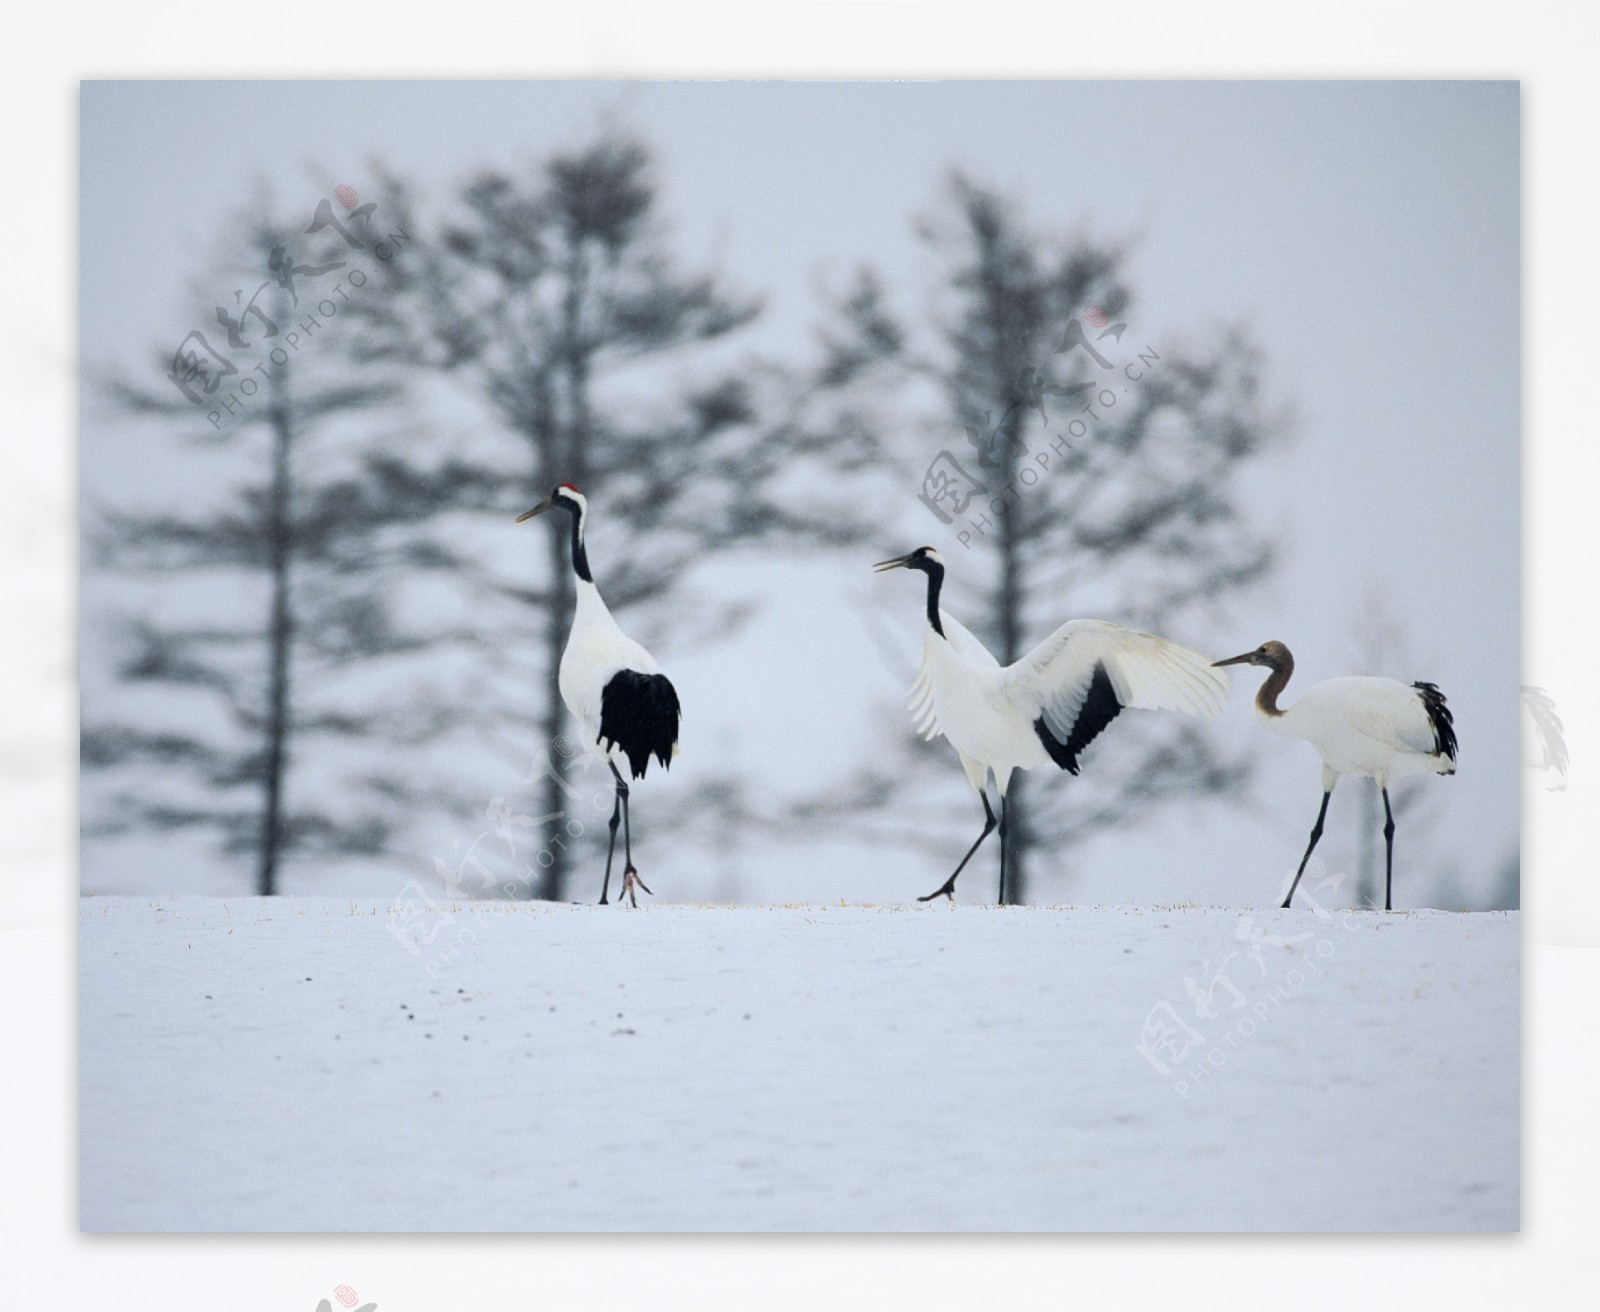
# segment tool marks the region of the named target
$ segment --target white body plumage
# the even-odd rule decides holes
[[[629,762],[621,744],[615,741],[600,745],[604,691],[620,671],[631,671],[648,675],[660,674],[662,668],[643,646],[622,632],[592,580],[577,579],[575,603],[571,629],[558,669],[558,688],[564,703],[579,724],[584,748],[626,772]],[[673,756],[679,749],[674,741]]]
[[[1274,733],[1312,743],[1320,755],[1324,768],[1335,777],[1347,774],[1374,778],[1384,788],[1392,778],[1415,774],[1455,774],[1454,757],[1441,752],[1425,698],[1418,688],[1384,677],[1350,676],[1329,679],[1311,686],[1293,703],[1274,714],[1257,707],[1259,717]]]

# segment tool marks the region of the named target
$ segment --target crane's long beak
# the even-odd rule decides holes
[[[1254,651],[1241,654],[1234,657],[1218,661],[1212,663],[1213,668],[1251,662]]]
[[[538,516],[552,508],[554,504],[553,498],[547,498],[517,517],[515,523],[521,523],[527,520]]]
[[[874,565],[874,572],[885,572],[893,569],[906,567],[910,559],[908,555],[879,562]]]

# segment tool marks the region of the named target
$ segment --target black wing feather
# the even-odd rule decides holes
[[[621,670],[609,680],[602,691],[599,745],[606,750],[613,744],[621,748],[628,759],[632,777],[643,778],[652,755],[665,767],[669,768],[679,729],[680,704],[674,687],[665,675]]]
[[[1453,716],[1446,703],[1445,697],[1434,683],[1417,682],[1412,685],[1420,694],[1434,733],[1436,754],[1442,755],[1455,762],[1457,754],[1457,742],[1453,724]]]
[[[1123,708],[1116,696],[1104,664],[1096,662],[1089,689],[1065,744],[1055,737],[1042,715],[1034,722],[1034,729],[1054,763],[1076,776],[1079,772],[1078,755],[1116,718]]]

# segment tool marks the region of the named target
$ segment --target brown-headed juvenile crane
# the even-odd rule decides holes
[[[632,862],[628,783],[619,767],[626,766],[634,780],[645,776],[652,755],[667,769],[678,750],[680,707],[676,691],[648,651],[621,632],[592,579],[585,547],[587,499],[571,482],[559,484],[546,499],[516,518],[519,523],[557,508],[570,516],[572,567],[576,576],[576,599],[571,631],[559,665],[558,686],[564,703],[578,721],[585,749],[608,763],[616,784],[606,867],[600,903],[606,905],[619,815],[624,832],[625,858],[622,894],[637,906],[636,886],[650,893]]]
[[[1229,685],[1204,656],[1161,637],[1096,620],[1070,620],[1011,666],[1003,667],[979,640],[939,607],[945,567],[937,550],[924,546],[907,555],[877,563],[877,572],[903,568],[924,572],[928,579],[923,663],[909,700],[916,727],[928,741],[942,733],[956,749],[968,778],[982,800],[986,818],[982,832],[942,887],[918,900],[953,899],[955,880],[997,823],[985,788],[992,772],[1001,803],[1000,902],[1005,899],[1005,796],[1014,770],[1053,765],[1077,775],[1079,754],[1127,707],[1178,710],[1206,718],[1217,714]]]
[[[1271,670],[1256,697],[1256,709],[1269,730],[1310,742],[1322,758],[1322,801],[1306,851],[1281,907],[1287,908],[1322,832],[1331,794],[1341,774],[1372,777],[1380,788],[1385,810],[1386,871],[1385,910],[1392,910],[1392,879],[1394,822],[1387,787],[1392,777],[1424,773],[1451,775],[1456,772],[1457,740],[1445,697],[1433,682],[1406,684],[1384,677],[1337,677],[1310,686],[1291,707],[1279,707],[1277,700],[1293,674],[1294,659],[1284,643],[1269,640],[1254,650],[1216,663],[1220,666],[1249,663]]]

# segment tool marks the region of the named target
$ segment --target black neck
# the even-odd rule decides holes
[[[572,536],[571,547],[573,568],[578,578],[593,583],[582,534],[582,516],[576,512],[572,512]]]
[[[939,598],[944,575],[944,567],[935,561],[925,561],[919,567],[928,575],[927,608],[927,619],[933,630],[941,636],[944,636],[939,610]]]

